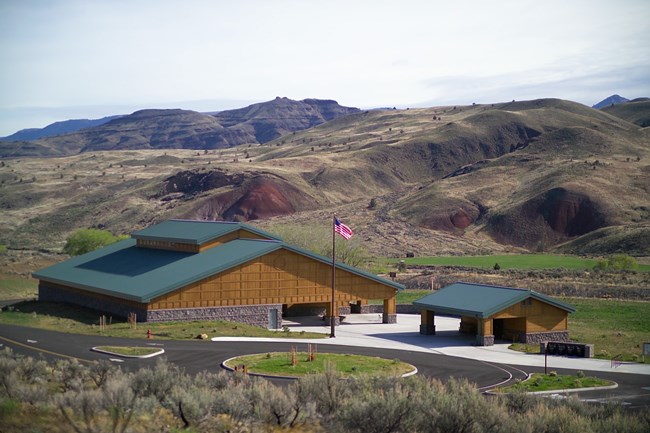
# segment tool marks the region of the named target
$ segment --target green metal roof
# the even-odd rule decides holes
[[[38,279],[124,299],[145,303],[160,296],[190,284],[219,273],[279,249],[283,248],[325,263],[331,264],[331,259],[288,245],[278,240],[237,239],[199,253],[191,253],[136,247],[136,239],[128,239],[84,255],[78,256],[36,272],[32,275]],[[337,267],[361,276],[401,290],[401,285],[353,267],[337,262]],[[197,231],[193,232],[194,239],[199,239],[200,229],[192,222],[183,222]],[[168,227],[178,230],[178,223]]]
[[[168,220],[135,232],[131,236],[136,239],[149,240],[157,240],[161,241],[200,245],[207,242],[238,230],[243,229],[270,239],[282,240],[274,235],[246,224],[237,222],[217,221],[175,220]]]
[[[261,256],[282,247],[282,242],[276,241],[238,239],[197,254],[136,247],[134,239],[129,239],[49,267],[34,273],[35,278],[134,301],[146,303],[157,297]]]
[[[575,308],[565,303],[531,290],[470,283],[458,282],[445,287],[414,302],[414,305],[441,313],[482,318],[487,318],[517,303],[529,298],[533,298],[569,312],[575,312]]]

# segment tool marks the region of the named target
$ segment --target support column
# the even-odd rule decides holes
[[[435,312],[430,310],[421,310],[421,317],[420,334],[427,335],[435,335]]]
[[[494,335],[492,335],[492,319],[484,319],[478,318],[478,329],[476,341],[476,344],[480,346],[492,346],[494,343]]]
[[[392,324],[397,323],[396,304],[396,297],[394,296],[388,299],[384,299],[383,308],[383,318],[382,322]]]

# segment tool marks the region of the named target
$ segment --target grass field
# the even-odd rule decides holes
[[[32,298],[37,296],[38,292],[37,281],[33,279],[29,279],[16,277],[0,276],[0,300],[8,300]]]
[[[147,338],[147,330],[151,330],[152,338],[173,340],[193,339],[202,334],[207,334],[209,338],[221,336],[312,338],[324,338],[329,335],[321,333],[271,331],[260,327],[224,321],[197,321],[153,323],[138,323],[134,329],[123,320],[115,320],[102,331],[99,326],[100,314],[83,308],[63,304],[45,303],[27,301],[9,308],[5,311],[0,312],[0,323],[32,327],[57,331],[81,334],[134,338]],[[106,319],[109,324],[111,320],[107,315]]]
[[[558,390],[584,388],[605,386],[609,386],[614,384],[613,382],[595,377],[586,377],[579,371],[576,376],[564,375],[559,375],[535,373],[527,380],[508,387],[498,389],[499,392],[511,392],[519,390],[523,390],[527,392],[532,392]]]
[[[391,360],[375,357],[345,354],[318,353],[313,361],[309,361],[307,352],[297,352],[296,357],[297,365],[292,365],[290,352],[275,352],[271,353],[242,356],[228,361],[227,366],[232,368],[236,366],[245,365],[248,371],[252,373],[280,376],[292,376],[297,377],[324,372],[329,362],[335,369],[345,377],[370,374],[377,376],[399,376],[414,371],[414,367],[397,359]]]
[[[445,256],[419,257],[400,259],[391,259],[387,262],[395,266],[402,259],[406,265],[451,266],[457,266],[487,268],[492,268],[498,263],[500,269],[556,269],[560,268],[569,269],[591,269],[598,263],[598,259],[587,258],[565,255],[529,254],[523,254],[519,255],[499,255],[477,256]],[[650,272],[650,265],[639,264],[637,270],[645,272]]]
[[[576,312],[569,316],[569,329],[571,338],[577,341],[585,343],[593,343],[596,357],[606,359],[621,355],[623,361],[641,361],[643,343],[650,343],[650,302],[613,300],[609,299],[583,299],[569,298],[563,300],[576,307]],[[650,363],[650,357],[646,357],[646,363]]]

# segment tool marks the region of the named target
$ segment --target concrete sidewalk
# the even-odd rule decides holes
[[[460,319],[436,317],[436,335],[419,335],[420,315],[399,314],[397,324],[381,324],[381,315],[375,314],[348,315],[343,322],[335,330],[336,338],[320,339],[278,339],[256,338],[222,337],[213,338],[212,341],[274,341],[304,343],[315,343],[321,345],[341,345],[361,347],[371,347],[443,354],[451,356],[504,364],[544,367],[544,356],[513,351],[507,348],[509,344],[496,344],[492,346],[474,346],[474,337],[458,333]],[[610,360],[553,356],[547,356],[548,369],[567,369],[642,374],[650,375],[650,364],[624,363],[613,369]],[[284,319],[282,324],[288,327],[292,333],[303,331],[330,334],[329,324],[320,319],[311,317]]]

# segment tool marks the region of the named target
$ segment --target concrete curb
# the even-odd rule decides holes
[[[274,375],[258,373],[249,372],[248,375],[250,376],[254,376],[266,378],[274,378],[285,379],[296,380],[300,378],[299,376],[292,376]],[[232,357],[225,360],[221,363],[221,367],[229,371],[234,372],[234,369],[225,364],[232,360],[241,357],[236,355],[236,357]],[[403,378],[408,377],[414,375],[418,373],[418,368],[410,364],[409,364],[413,369],[413,371],[404,374],[399,377]]]
[[[133,358],[144,359],[149,358],[163,354],[166,351],[162,348],[157,351],[147,355],[126,355],[108,351],[101,349],[97,347],[92,347],[91,350],[96,352],[124,358]]]
[[[618,383],[614,382],[613,385],[594,387],[563,389],[540,391],[525,392],[529,395],[542,395],[565,394],[590,391],[596,391],[603,390],[614,389],[618,387]],[[495,395],[505,395],[512,394],[509,392],[498,392],[490,390],[484,392],[484,394]]]

